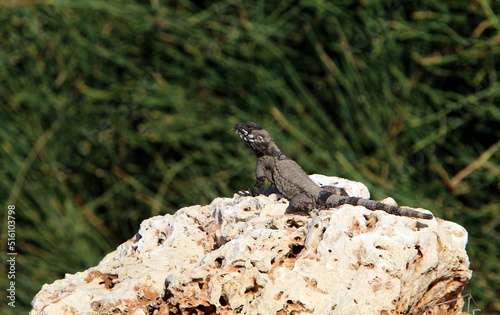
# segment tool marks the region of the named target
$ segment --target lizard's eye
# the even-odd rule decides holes
[[[263,141],[264,140],[262,136],[258,136],[257,139],[259,141]]]

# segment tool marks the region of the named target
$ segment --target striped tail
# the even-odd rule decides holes
[[[339,206],[344,204],[357,205],[363,206],[371,210],[382,210],[390,214],[401,216],[413,217],[417,218],[428,219],[433,219],[433,215],[431,214],[418,211],[411,209],[407,207],[398,207],[368,199],[365,199],[357,197],[344,197],[336,195],[331,195],[327,200],[325,206],[330,207],[334,207]]]

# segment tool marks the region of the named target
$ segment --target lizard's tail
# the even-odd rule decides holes
[[[363,206],[371,210],[382,210],[390,214],[401,216],[413,217],[417,218],[428,219],[433,219],[433,215],[431,214],[418,211],[411,209],[407,207],[398,207],[368,199],[365,199],[357,197],[347,197],[331,196],[327,201],[326,205],[334,207],[344,204],[357,205]]]

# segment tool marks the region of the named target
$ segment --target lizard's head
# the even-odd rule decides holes
[[[272,139],[268,132],[264,129],[258,126],[252,122],[246,122],[242,123],[239,123],[234,126],[232,130],[236,132],[245,142],[249,147],[253,149],[258,156],[262,156],[267,149]]]

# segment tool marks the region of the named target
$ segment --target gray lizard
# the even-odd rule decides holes
[[[434,215],[403,207],[399,207],[367,199],[349,196],[343,188],[331,186],[320,186],[314,183],[296,162],[291,159],[277,146],[268,132],[252,122],[237,123],[233,129],[257,155],[258,159],[255,172],[257,180],[251,192],[253,196],[259,195],[263,190],[265,179],[269,180],[282,195],[290,201],[286,213],[309,213],[314,210],[322,210],[346,204],[363,206],[371,210],[382,210],[390,214],[426,219],[432,219]]]

